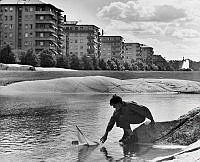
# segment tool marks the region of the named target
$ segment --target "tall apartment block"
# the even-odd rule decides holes
[[[100,54],[100,49],[99,51],[100,46],[99,39],[100,32],[99,31],[99,27],[98,27],[94,25],[80,25],[76,24],[79,22],[75,21],[67,21],[65,22],[64,23],[64,29],[66,36],[66,55],[77,55],[79,58],[85,55],[90,57],[94,57],[98,58]]]
[[[62,54],[63,43],[62,45],[64,36],[63,31],[63,21],[62,10],[57,8],[51,4],[45,3],[39,0],[16,0],[16,3],[13,3],[13,0],[9,2],[11,0],[4,0],[0,2],[0,47],[3,47],[8,44],[10,45],[12,49],[19,50],[27,50],[31,48],[37,53],[46,48],[50,49],[56,54]]]
[[[152,60],[153,58],[153,56],[154,52],[152,47],[141,44],[141,50],[140,57],[137,58],[144,62],[147,62]]]
[[[125,62],[131,63],[132,60],[135,61],[140,57],[141,50],[140,43],[124,43],[124,61],[127,61]]]
[[[108,61],[109,59],[116,58],[120,60],[123,58],[124,48],[124,46],[123,37],[119,36],[100,36],[101,48],[100,47],[101,51],[101,59],[105,60],[103,61]]]

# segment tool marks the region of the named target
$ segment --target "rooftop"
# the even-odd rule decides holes
[[[39,0],[2,0],[0,3],[1,4],[45,4],[45,3]]]
[[[62,12],[64,11],[60,9],[51,4],[45,3],[39,0],[1,0],[3,1],[0,0],[0,5],[49,5],[53,7]]]

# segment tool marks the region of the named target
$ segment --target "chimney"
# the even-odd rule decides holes
[[[66,22],[66,15],[64,15],[64,22]]]

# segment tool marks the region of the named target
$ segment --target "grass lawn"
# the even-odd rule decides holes
[[[158,72],[152,71],[63,71],[13,71],[6,71],[0,70],[0,85],[6,85],[12,83],[21,81],[42,80],[58,78],[67,77],[74,77],[95,76],[103,76],[126,80],[124,79],[128,79],[147,78],[152,78],[161,79],[159,78],[168,79],[177,79],[188,80],[199,81],[200,83],[200,71],[191,71],[187,72],[183,71],[167,71],[163,72],[157,71]]]

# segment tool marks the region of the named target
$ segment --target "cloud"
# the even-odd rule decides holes
[[[115,2],[111,3],[107,6],[105,6],[100,10],[98,11],[97,16],[101,17],[102,18],[113,20],[121,20],[127,22],[144,22],[149,21],[168,22],[180,19],[184,19],[187,15],[184,9],[177,8],[173,6],[169,5],[157,5],[153,6],[149,5],[144,5],[142,4],[138,1],[129,1],[125,3],[121,2]]]
[[[162,28],[166,28],[164,26],[160,27],[161,26],[158,26],[154,23],[146,22],[148,23],[142,22],[131,22],[129,23],[118,20],[112,20],[108,26],[104,28],[106,29],[105,30],[109,32],[110,30],[110,32],[115,31],[120,31],[125,33],[126,32],[131,32],[136,34],[137,36],[137,32],[139,34],[145,33],[148,34],[146,33],[153,34],[160,34],[164,31],[163,30]]]
[[[199,38],[200,36],[200,32],[197,31],[192,29],[184,29],[175,31],[174,32],[172,35],[173,36],[181,39],[186,38]]]

